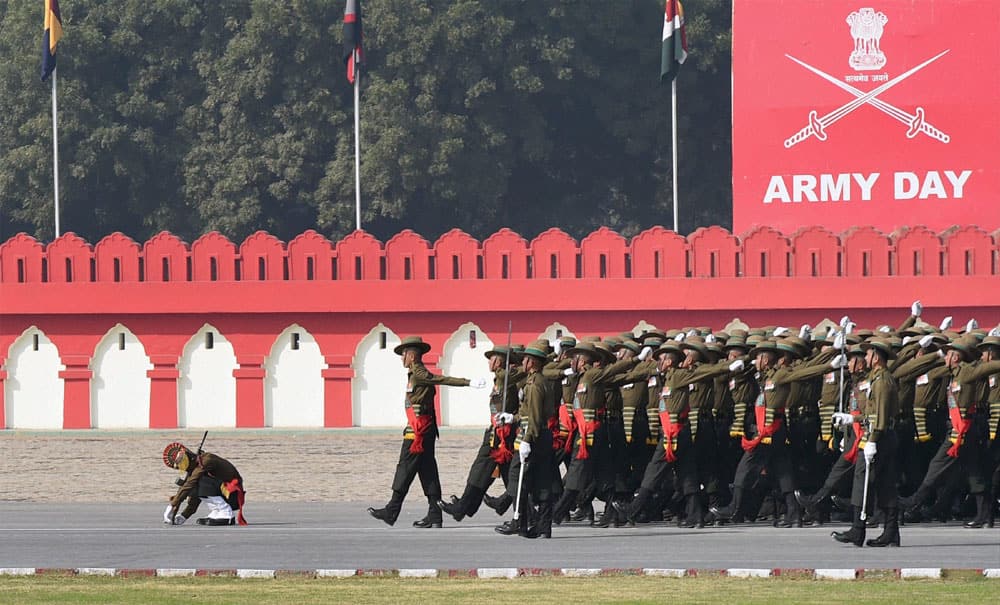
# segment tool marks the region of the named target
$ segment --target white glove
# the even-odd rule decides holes
[[[561,354],[562,349],[562,345],[560,340],[556,340],[556,341],[553,348],[554,348],[554,352],[557,357]]]
[[[888,334],[892,332],[892,328],[891,327],[887,325],[883,325],[877,330],[880,332],[884,334]]]
[[[652,354],[653,350],[651,346],[644,346],[638,355],[638,359],[641,361],[648,359]]]
[[[925,335],[919,339],[919,345],[923,348],[927,348],[932,344],[933,340],[933,335]]]
[[[844,330],[845,334],[851,334],[856,326],[857,324],[850,320]]]
[[[180,514],[178,514],[174,517],[173,524],[174,525],[183,525],[187,519],[187,518]]]
[[[847,364],[847,357],[843,354],[839,354],[831,360],[830,365],[835,370],[845,367]]]
[[[675,341],[679,343],[684,341],[686,336],[686,334],[682,332],[677,334],[674,338]]]
[[[790,332],[789,328],[783,327],[776,327],[773,333],[773,337],[780,337],[787,336]]]
[[[996,326],[998,327],[992,328],[988,334],[990,336],[1000,336],[1000,326]]]
[[[696,330],[692,329],[686,333],[686,337],[689,338],[693,337],[698,336],[698,332]]]
[[[853,424],[854,420],[853,416],[849,413],[837,412],[833,414],[832,418],[834,426],[842,427],[847,426]]]
[[[528,442],[522,441],[519,447],[519,452],[522,465],[531,453],[531,447]]]
[[[705,338],[705,342],[708,343],[713,343],[717,340],[714,334],[708,334]]]
[[[916,299],[911,305],[911,315],[920,318],[922,311],[922,305],[920,301]]]
[[[970,319],[966,326],[965,331],[969,332],[979,327],[977,320],[973,318],[974,319]]]
[[[470,387],[477,389],[485,389],[488,385],[488,380],[483,377],[479,377],[470,381]]]
[[[902,340],[902,345],[904,346],[906,345],[913,340],[914,340],[914,336],[904,336]]]
[[[170,515],[173,508],[172,505],[168,504],[164,512],[163,517],[163,522],[166,524],[171,524],[172,520]]]
[[[838,350],[844,350],[846,342],[845,336],[843,332],[838,332],[834,338],[833,347]]]
[[[568,368],[563,371],[563,375],[569,377],[573,376],[576,372],[572,368]]]
[[[942,322],[938,328],[942,331],[948,330],[953,324],[953,316],[947,316]]]
[[[743,359],[738,359],[729,364],[729,372],[738,372],[742,370],[745,365]]]
[[[867,442],[863,450],[866,464],[871,464],[873,461],[877,452],[877,444],[874,442]]]
[[[850,317],[846,315],[841,318],[841,319],[839,324],[841,328],[846,328],[849,323],[850,323]]]
[[[798,336],[805,340],[809,340],[812,332],[811,326],[805,323],[800,329]]]
[[[514,419],[513,414],[505,412],[498,412],[494,417],[498,424],[509,424],[513,423]]]

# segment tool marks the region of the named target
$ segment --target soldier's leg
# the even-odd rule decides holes
[[[428,501],[428,511],[426,516],[422,519],[414,522],[414,527],[426,528],[431,527],[440,527],[442,523],[442,511],[438,504],[442,493],[435,455],[435,445],[436,439],[424,439],[424,451],[420,456],[417,469],[423,491]]]
[[[405,497],[417,473],[420,454],[415,454],[410,452],[412,441],[403,439],[398,460],[392,484],[392,495],[384,507],[380,508],[369,507],[368,512],[371,516],[383,521],[389,525],[393,525],[398,517]]]
[[[947,438],[941,444],[928,466],[928,470],[915,493],[909,497],[901,500],[901,506],[906,513],[915,513],[923,502],[931,495],[936,487],[946,481],[957,468],[958,459],[947,454],[952,444]]]
[[[740,513],[746,489],[754,483],[763,466],[765,459],[761,445],[743,453],[734,475],[733,496],[729,505],[725,507],[710,507],[710,511],[720,519],[727,520],[732,518]]]

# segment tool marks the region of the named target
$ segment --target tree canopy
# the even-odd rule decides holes
[[[368,0],[363,3],[366,64],[360,80],[362,227],[382,239],[408,227],[432,239],[456,226],[480,238],[506,226],[529,237],[555,225],[578,237],[604,224],[628,236],[655,224],[672,225],[670,85],[658,82],[663,0]],[[354,230],[353,90],[341,61],[343,0],[74,0],[61,3],[64,35],[57,53],[61,226],[93,241],[115,230],[141,239],[166,229],[190,240],[215,229],[236,241],[261,228],[287,239],[311,227],[334,239]],[[50,85],[38,81],[42,3],[10,2],[0,10],[0,240],[24,230],[43,240],[54,236]],[[730,83],[731,1],[689,0],[685,4],[690,57],[678,75],[681,231],[731,222]]]

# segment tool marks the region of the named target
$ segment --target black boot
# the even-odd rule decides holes
[[[986,494],[978,494],[973,496],[975,500],[977,511],[976,517],[964,524],[964,528],[981,528],[990,522],[990,509],[987,505],[993,503],[988,501]]]
[[[678,527],[685,528],[704,528],[704,507],[700,493],[687,495],[686,504],[686,513],[684,521],[678,524]]]
[[[899,507],[905,515],[916,515],[919,513],[921,506],[929,494],[929,490],[925,489],[922,484],[915,493],[908,497],[900,498],[899,501]]]
[[[574,522],[585,521],[589,523],[594,521],[595,515],[592,502],[587,502],[587,503],[578,507],[576,511],[570,515],[569,520]]]
[[[405,496],[403,493],[394,490],[390,500],[384,507],[378,509],[370,507],[366,510],[371,516],[384,522],[390,526],[394,525],[400,512],[403,500]]]
[[[651,497],[653,493],[650,489],[640,487],[633,498],[632,502],[628,503],[612,500],[610,504],[625,522],[634,523],[635,518],[644,507]]]
[[[429,506],[427,515],[423,518],[414,522],[412,527],[419,528],[442,528],[442,509],[437,505],[441,498],[438,496],[428,496],[428,503]]]
[[[851,528],[845,532],[832,532],[832,536],[837,542],[854,544],[857,547],[862,547],[865,541],[866,525],[864,521],[860,519],[861,507],[853,507],[853,520]]]
[[[552,521],[557,525],[561,524],[566,519],[571,506],[574,504],[578,494],[578,490],[572,490],[566,489],[558,501],[554,506],[552,513]]]
[[[725,521],[731,519],[739,512],[743,496],[743,488],[738,486],[733,488],[733,498],[729,505],[725,507],[721,507],[711,506],[709,509],[712,514],[716,516],[716,518]]]
[[[519,522],[515,522],[514,520],[509,520],[494,528],[495,532],[504,535],[516,535],[518,531]]]
[[[884,547],[889,546],[896,547],[900,547],[899,520],[899,508],[890,508],[888,509],[883,509],[883,515],[885,522],[883,533],[879,537],[867,541],[866,545],[870,547]]]
[[[783,519],[775,522],[775,527],[785,528],[796,527],[800,528],[803,526],[800,506],[794,493],[789,492],[785,494],[786,512]]]
[[[532,525],[530,525],[524,535],[524,537],[535,539],[536,538],[551,538],[552,504],[548,501],[542,503],[538,506],[537,517]]]
[[[462,497],[449,503],[439,500],[437,505],[446,513],[452,516],[456,522],[462,521],[467,515],[474,501],[480,501],[484,492],[480,489],[467,484]]]
[[[509,508],[513,504],[513,500],[506,492],[499,497],[492,497],[487,494],[483,496],[483,502],[490,508],[497,512],[498,515],[504,515]]]

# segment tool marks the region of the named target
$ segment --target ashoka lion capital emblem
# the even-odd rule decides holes
[[[854,40],[854,49],[850,56],[849,65],[857,71],[878,70],[884,67],[886,63],[886,58],[880,47],[880,40],[884,32],[884,27],[889,18],[882,12],[877,12],[872,8],[862,8],[848,15],[846,21],[850,28],[851,35]]]

